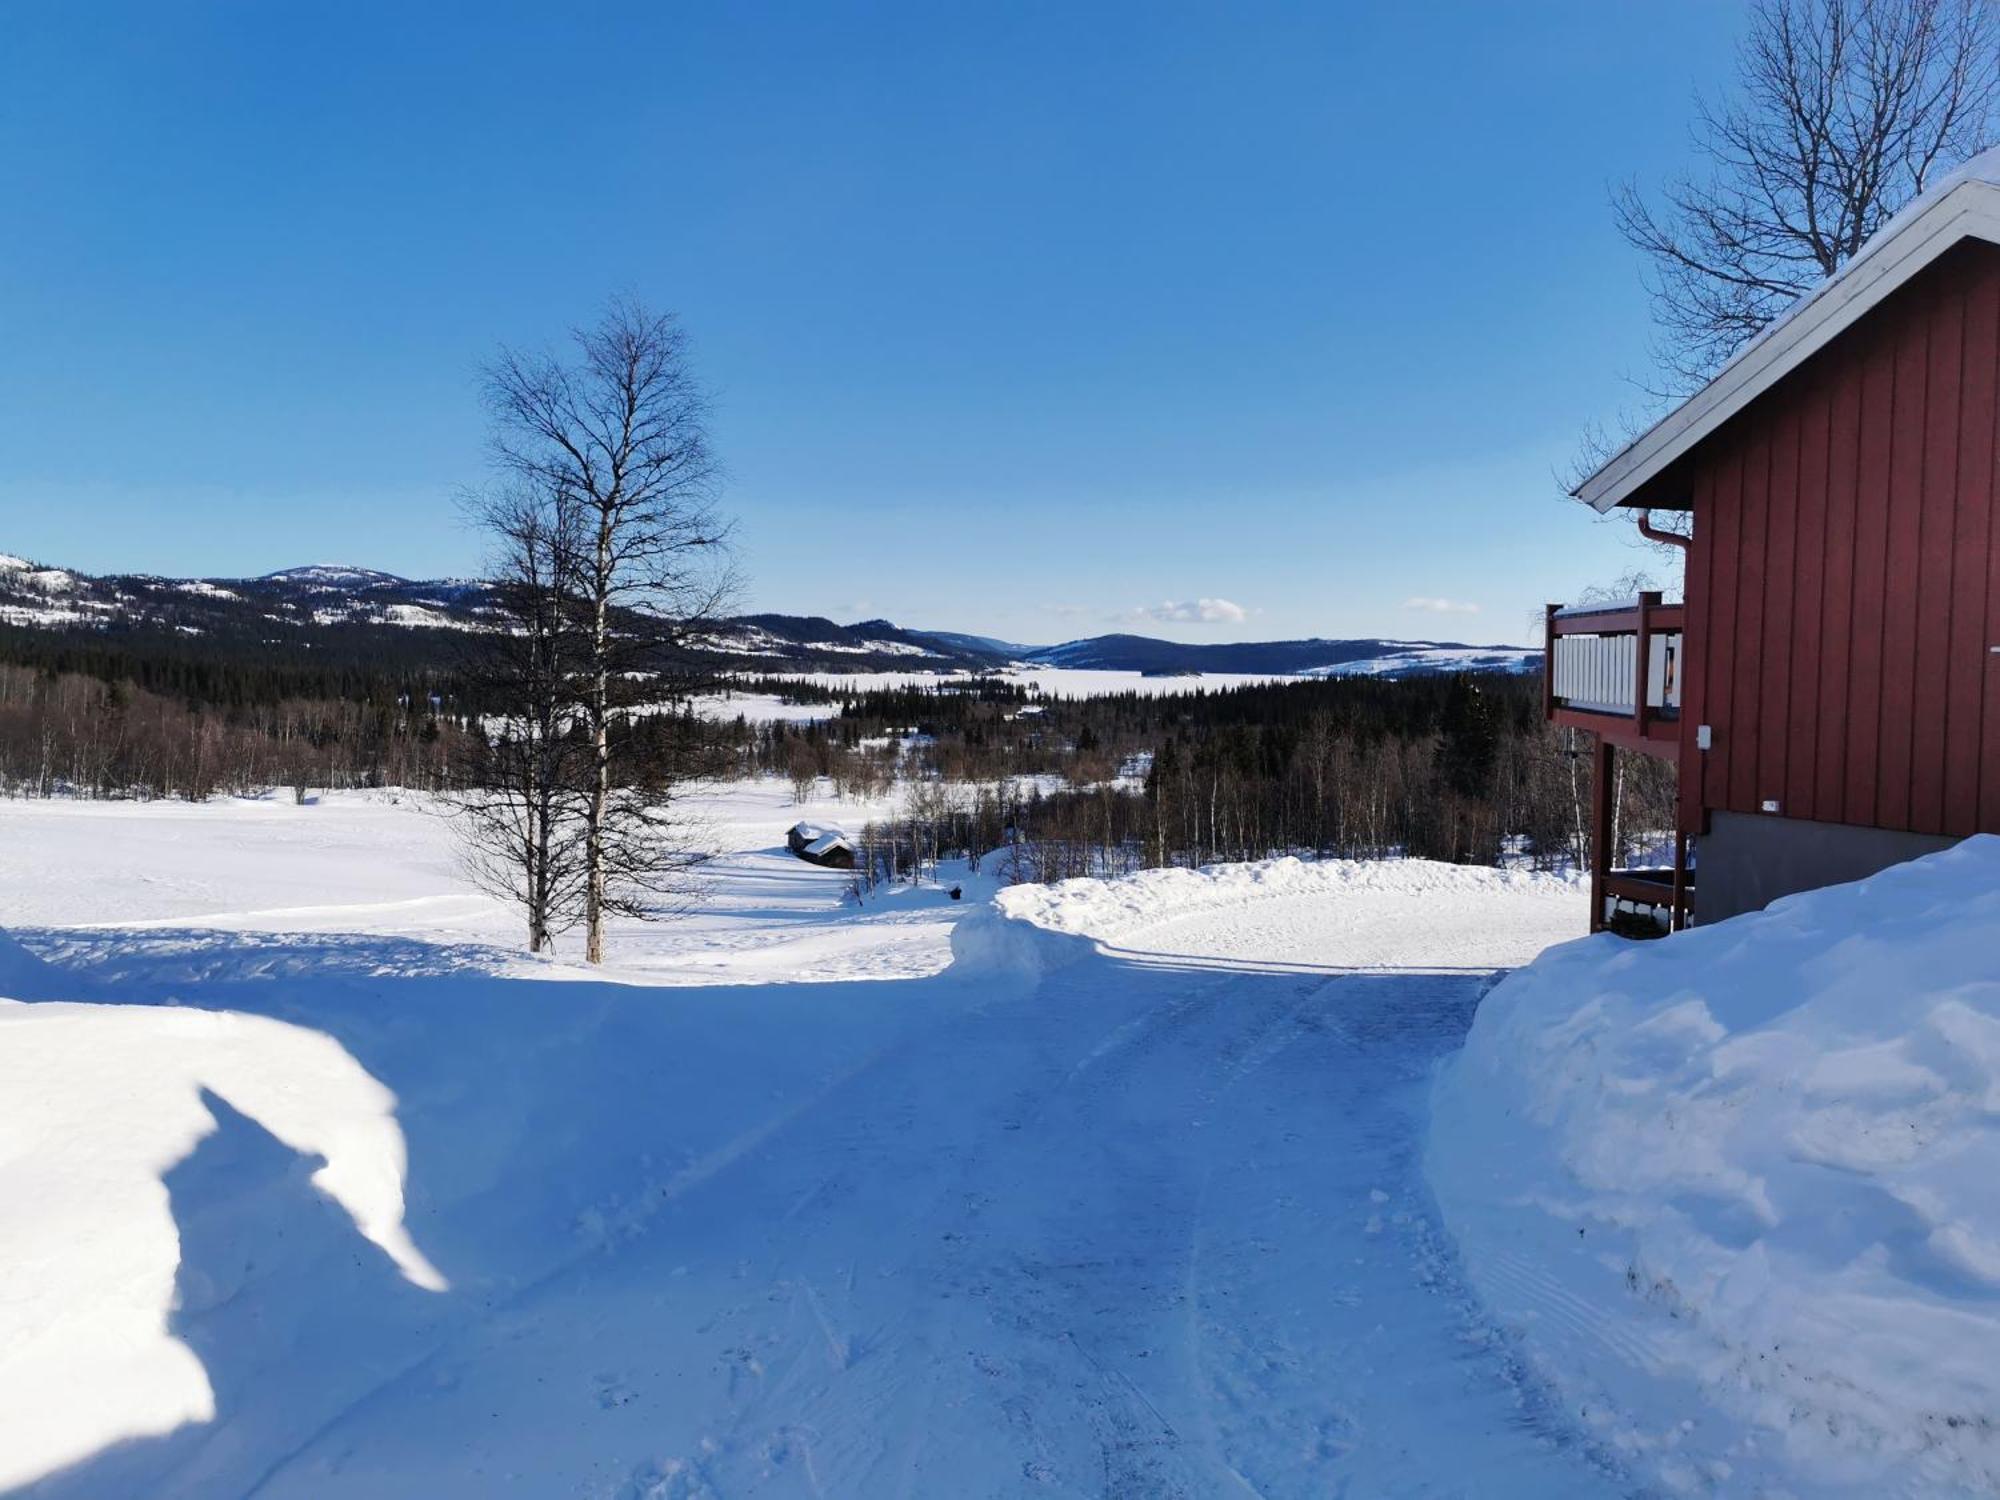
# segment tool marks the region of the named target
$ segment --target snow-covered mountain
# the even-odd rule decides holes
[[[349,625],[477,629],[482,623],[486,586],[471,580],[410,581],[381,571],[333,565],[311,565],[249,578],[174,578],[142,574],[95,576],[0,554],[0,623],[20,626],[164,629],[182,633],[269,637],[274,626],[290,630]]]
[[[379,570],[334,563],[305,564],[250,578],[172,578],[143,574],[93,576],[0,553],[0,626],[204,637],[276,647],[309,647],[334,638],[351,648],[369,641],[400,658],[433,660],[453,649],[449,633],[481,629],[492,617],[487,584],[467,579],[412,580]],[[958,671],[1022,664],[1173,675],[1198,673],[1398,676],[1457,670],[1528,671],[1539,667],[1540,652],[1526,648],[1368,638],[1191,644],[1117,633],[1038,647],[964,632],[907,629],[881,618],[844,625],[823,617],[761,612],[720,622],[696,642],[702,655],[722,667],[747,672],[875,670]]]
[[[1160,673],[1258,673],[1313,676],[1369,675],[1398,676],[1444,671],[1537,671],[1542,652],[1531,648],[1369,638],[1209,644],[1190,644],[1124,634],[1114,634],[1021,651],[1021,659],[1051,666]]]

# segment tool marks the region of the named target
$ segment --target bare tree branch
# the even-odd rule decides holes
[[[575,332],[571,359],[504,351],[487,372],[487,399],[495,421],[494,454],[501,469],[568,517],[574,536],[560,588],[584,645],[576,706],[590,746],[583,821],[584,863],[583,915],[588,960],[601,962],[606,914],[655,915],[683,901],[700,858],[675,804],[705,770],[710,738],[686,707],[697,682],[685,649],[720,616],[737,589],[729,525],[714,508],[719,472],[706,441],[706,400],[688,365],[685,336],[672,319],[619,299],[595,326]]]
[[[1692,147],[1707,169],[1669,182],[1651,202],[1630,182],[1614,190],[1612,208],[1620,233],[1648,258],[1660,364],[1670,395],[1694,389],[1800,296],[1838,269],[1903,205],[1947,169],[1992,143],[2000,88],[2000,43],[1992,0],[1754,0],[1749,33],[1740,47],[1736,93],[1723,104],[1698,100]]]

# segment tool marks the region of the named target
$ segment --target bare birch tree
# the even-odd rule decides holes
[[[727,526],[714,507],[718,476],[706,435],[704,398],[688,364],[685,337],[672,318],[617,300],[595,326],[575,331],[569,358],[505,351],[486,373],[499,466],[532,489],[561,497],[577,516],[577,554],[566,590],[580,623],[585,661],[580,707],[590,746],[584,815],[586,957],[601,963],[606,914],[655,915],[686,892],[686,877],[701,858],[674,806],[700,768],[700,728],[687,713],[671,713],[642,734],[633,723],[637,706],[671,710],[684,705],[690,688],[684,647],[717,617],[735,589]]]
[[[577,566],[578,518],[567,496],[516,486],[471,502],[471,517],[495,543],[490,576],[494,629],[475,638],[465,676],[473,695],[488,710],[482,734],[473,740],[469,772],[452,799],[460,818],[461,848],[469,872],[482,889],[524,908],[530,952],[546,951],[555,934],[575,924],[582,914],[585,879],[582,790],[586,745],[579,716],[580,687],[587,660],[574,608],[564,591]]]
[[[1706,169],[1669,183],[1654,202],[1629,183],[1613,193],[1617,227],[1648,258],[1660,363],[1672,394],[1696,387],[1797,298],[1841,267],[1896,210],[1961,161],[1992,143],[2000,83],[2000,57],[1993,0],[1753,0],[1748,34],[1739,48],[1735,96],[1719,104],[1697,99],[1692,145]]]

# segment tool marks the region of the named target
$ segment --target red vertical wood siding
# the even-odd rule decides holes
[[[1698,705],[1705,701],[1705,686],[1711,677],[1715,632],[1698,628],[1683,632],[1683,749],[1678,762],[1678,824],[1682,830],[1699,831],[1703,826],[1709,756],[1694,752],[1691,735]],[[1711,615],[1709,564],[1712,548],[1694,544],[1685,560],[1684,595],[1687,621],[1700,622]],[[1714,466],[1707,466],[1694,473],[1692,506],[1697,515],[1716,516]]]
[[[1956,508],[1952,523],[1956,545],[1952,551],[1948,675],[1945,685],[1943,824],[1947,827],[1980,827],[1980,760],[1986,681],[2000,682],[2000,659],[1989,654],[1988,561],[1994,550],[1995,433],[2000,417],[2000,278],[1976,279],[1967,301],[1961,357],[1962,398],[1958,415]],[[2000,741],[1986,741],[1990,758],[2000,759]]]
[[[1688,561],[1689,646],[1681,805],[1689,827],[1710,809],[1755,813],[1770,799],[1787,815],[1928,833],[2000,832],[2000,655],[2000,516],[2000,248],[1970,241],[1954,249],[1732,421],[1696,454],[1689,473],[1696,535]],[[1713,726],[1712,750],[1697,755],[1691,742],[1696,722]]]
[[[1948,687],[1952,657],[1948,648],[1953,587],[1953,560],[1958,508],[1958,439],[1964,393],[1961,359],[1964,326],[1969,314],[1969,288],[1962,296],[1938,295],[1929,308],[1927,392],[1949,393],[1949,398],[1925,401],[1921,459],[1922,473],[1917,552],[1916,637],[1921,649],[1930,646],[1933,670],[1913,676],[1913,698],[1909,824],[1914,831],[1933,834],[1943,832]]]
[[[1797,635],[1795,605],[1799,548],[1797,530],[1799,433],[1804,403],[1793,402],[1777,413],[1769,438],[1769,474],[1766,493],[1764,633],[1755,712],[1759,722],[1770,720],[1770,728],[1759,736],[1755,788],[1788,788],[1790,697],[1794,641]],[[1779,795],[1773,792],[1752,792],[1756,795]]]
[[[1825,540],[1829,523],[1828,457],[1831,407],[1823,391],[1803,405],[1799,427],[1795,507],[1793,576],[1796,589],[1791,618],[1801,624],[1822,620],[1826,572]],[[1787,759],[1781,775],[1797,817],[1819,817],[1818,730],[1822,684],[1823,635],[1821,629],[1802,629],[1792,635],[1785,742]]]

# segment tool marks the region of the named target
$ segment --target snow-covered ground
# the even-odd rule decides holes
[[[411,801],[338,797],[312,807],[0,804],[0,919],[24,945],[1,951],[0,1170],[0,1485],[47,1496],[821,1496],[1601,1495],[1623,1487],[1463,1292],[1419,1168],[1430,1068],[1457,1043],[1490,974],[1579,929],[1583,903],[1560,881],[1434,867],[1272,864],[950,900],[931,890],[848,904],[842,879],[775,853],[791,820],[856,821],[839,804],[796,808],[767,784],[732,791],[715,823],[728,847],[712,905],[682,926],[616,933],[609,973],[515,956],[511,918],[459,881],[445,824]]]
[[[1425,671],[1539,669],[1540,653],[1526,648],[1444,648],[1413,643],[1384,655],[1294,674],[1208,672],[1197,675],[1150,675],[1135,671],[1015,665],[978,675],[1001,678],[1056,699],[1076,700],[1127,693],[1151,696],[1196,692],[1214,692],[1242,686],[1346,676],[1393,676]],[[724,720],[740,716],[752,722],[809,722],[837,717],[841,705],[789,703],[771,693],[738,692],[706,696],[696,704],[701,713]],[[851,673],[774,673],[777,677],[851,693],[913,687],[932,688],[975,679],[970,672],[894,671]]]
[[[1553,951],[1488,995],[1463,1051],[1440,1078],[1429,1172],[1474,1284],[1604,1447],[1672,1493],[1865,1497],[1989,1496],[2000,1492],[2000,962],[2000,838],[1984,837],[1859,883],[1789,898],[1760,913],[1642,946],[1603,935]]]
[[[139,803],[0,800],[0,928],[111,925],[124,929],[360,934],[452,946],[498,972],[550,978],[584,971],[515,958],[521,928],[516,912],[473,888],[462,875],[451,818],[433,802],[394,793],[340,793],[300,808],[287,794],[256,800]],[[801,818],[851,830],[894,812],[897,800],[792,802],[787,784],[769,780],[729,784],[705,804],[703,838],[719,853],[707,902],[685,918],[620,930],[615,940],[617,971],[626,982],[701,984],[722,970],[804,982],[933,974],[949,963],[948,926],[938,922],[941,891],[894,888],[871,900],[865,920],[856,922],[843,873],[807,866],[786,852],[784,832]],[[581,940],[572,933],[558,947],[563,960],[580,958]]]
[[[1239,686],[1303,680],[1292,674],[1250,673],[1204,673],[1197,675],[1150,675],[1136,671],[1015,665],[975,675],[1001,679],[1053,698],[1075,700],[1125,693],[1153,696],[1201,691],[1211,692]],[[879,671],[850,673],[775,673],[770,675],[850,693],[918,687],[927,688],[975,680],[971,672],[941,673],[934,671]],[[765,695],[741,693],[717,700],[731,717],[740,712],[750,717],[794,717],[792,710],[808,706],[783,704]],[[814,711],[804,717],[829,717],[838,712],[838,704],[810,706]]]

